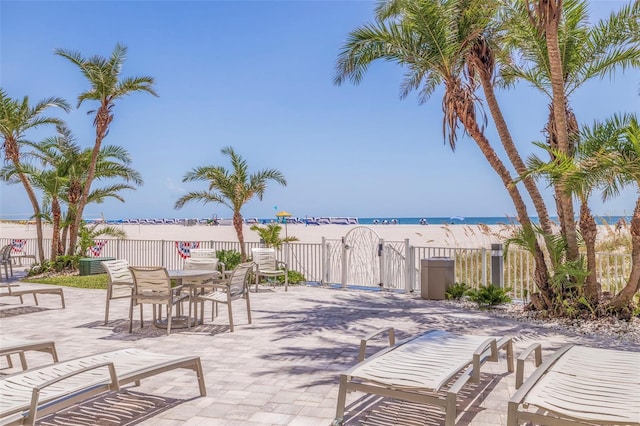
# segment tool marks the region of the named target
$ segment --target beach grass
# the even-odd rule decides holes
[[[92,289],[107,289],[108,278],[107,274],[98,274],[94,275],[79,276],[77,275],[55,276],[36,278],[24,278],[20,281],[27,283],[34,283],[68,287]]]

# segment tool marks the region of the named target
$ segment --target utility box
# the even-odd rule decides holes
[[[444,300],[446,297],[446,290],[454,284],[455,266],[455,259],[443,257],[437,257],[433,258],[421,259],[421,296],[423,299],[436,300]]]
[[[79,261],[79,275],[83,276],[86,275],[99,274],[106,273],[101,263],[103,261],[116,260],[112,257],[95,257],[93,258],[81,258]]]

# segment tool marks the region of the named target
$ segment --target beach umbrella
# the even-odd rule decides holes
[[[286,211],[283,211],[276,213],[276,217],[277,217],[283,221],[285,225],[285,238],[289,237],[288,236],[287,229],[287,222],[286,218],[290,217],[293,215],[292,214]]]

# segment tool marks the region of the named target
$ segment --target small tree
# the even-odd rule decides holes
[[[276,223],[270,223],[263,227],[258,225],[254,225],[250,227],[251,230],[257,232],[262,240],[263,240],[266,247],[272,247],[278,249],[280,249],[283,243],[298,241],[298,238],[294,236],[289,236],[283,239],[280,235],[281,229],[282,231],[282,226]]]

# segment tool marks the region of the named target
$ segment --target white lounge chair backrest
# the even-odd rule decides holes
[[[256,263],[258,270],[263,271],[273,271],[277,270],[277,265],[275,249],[271,248],[253,248],[252,251],[252,260]]]
[[[190,255],[191,259],[200,258],[215,258],[216,256],[216,250],[214,249],[191,249],[190,251]]]
[[[132,294],[134,285],[133,281],[133,277],[129,269],[128,261],[124,259],[116,259],[118,260],[102,261],[101,263],[109,278],[107,290],[105,313],[105,326],[108,322],[110,305],[110,301],[114,299],[130,298]]]
[[[150,267],[146,268],[130,267],[131,272],[134,280],[134,293],[137,303],[161,303],[161,301],[169,299],[172,293],[171,288],[171,282],[167,270],[163,267]]]
[[[232,272],[228,284],[230,289],[230,293],[232,297],[248,293],[248,274],[255,266],[255,262],[247,262],[237,265],[236,267]]]

